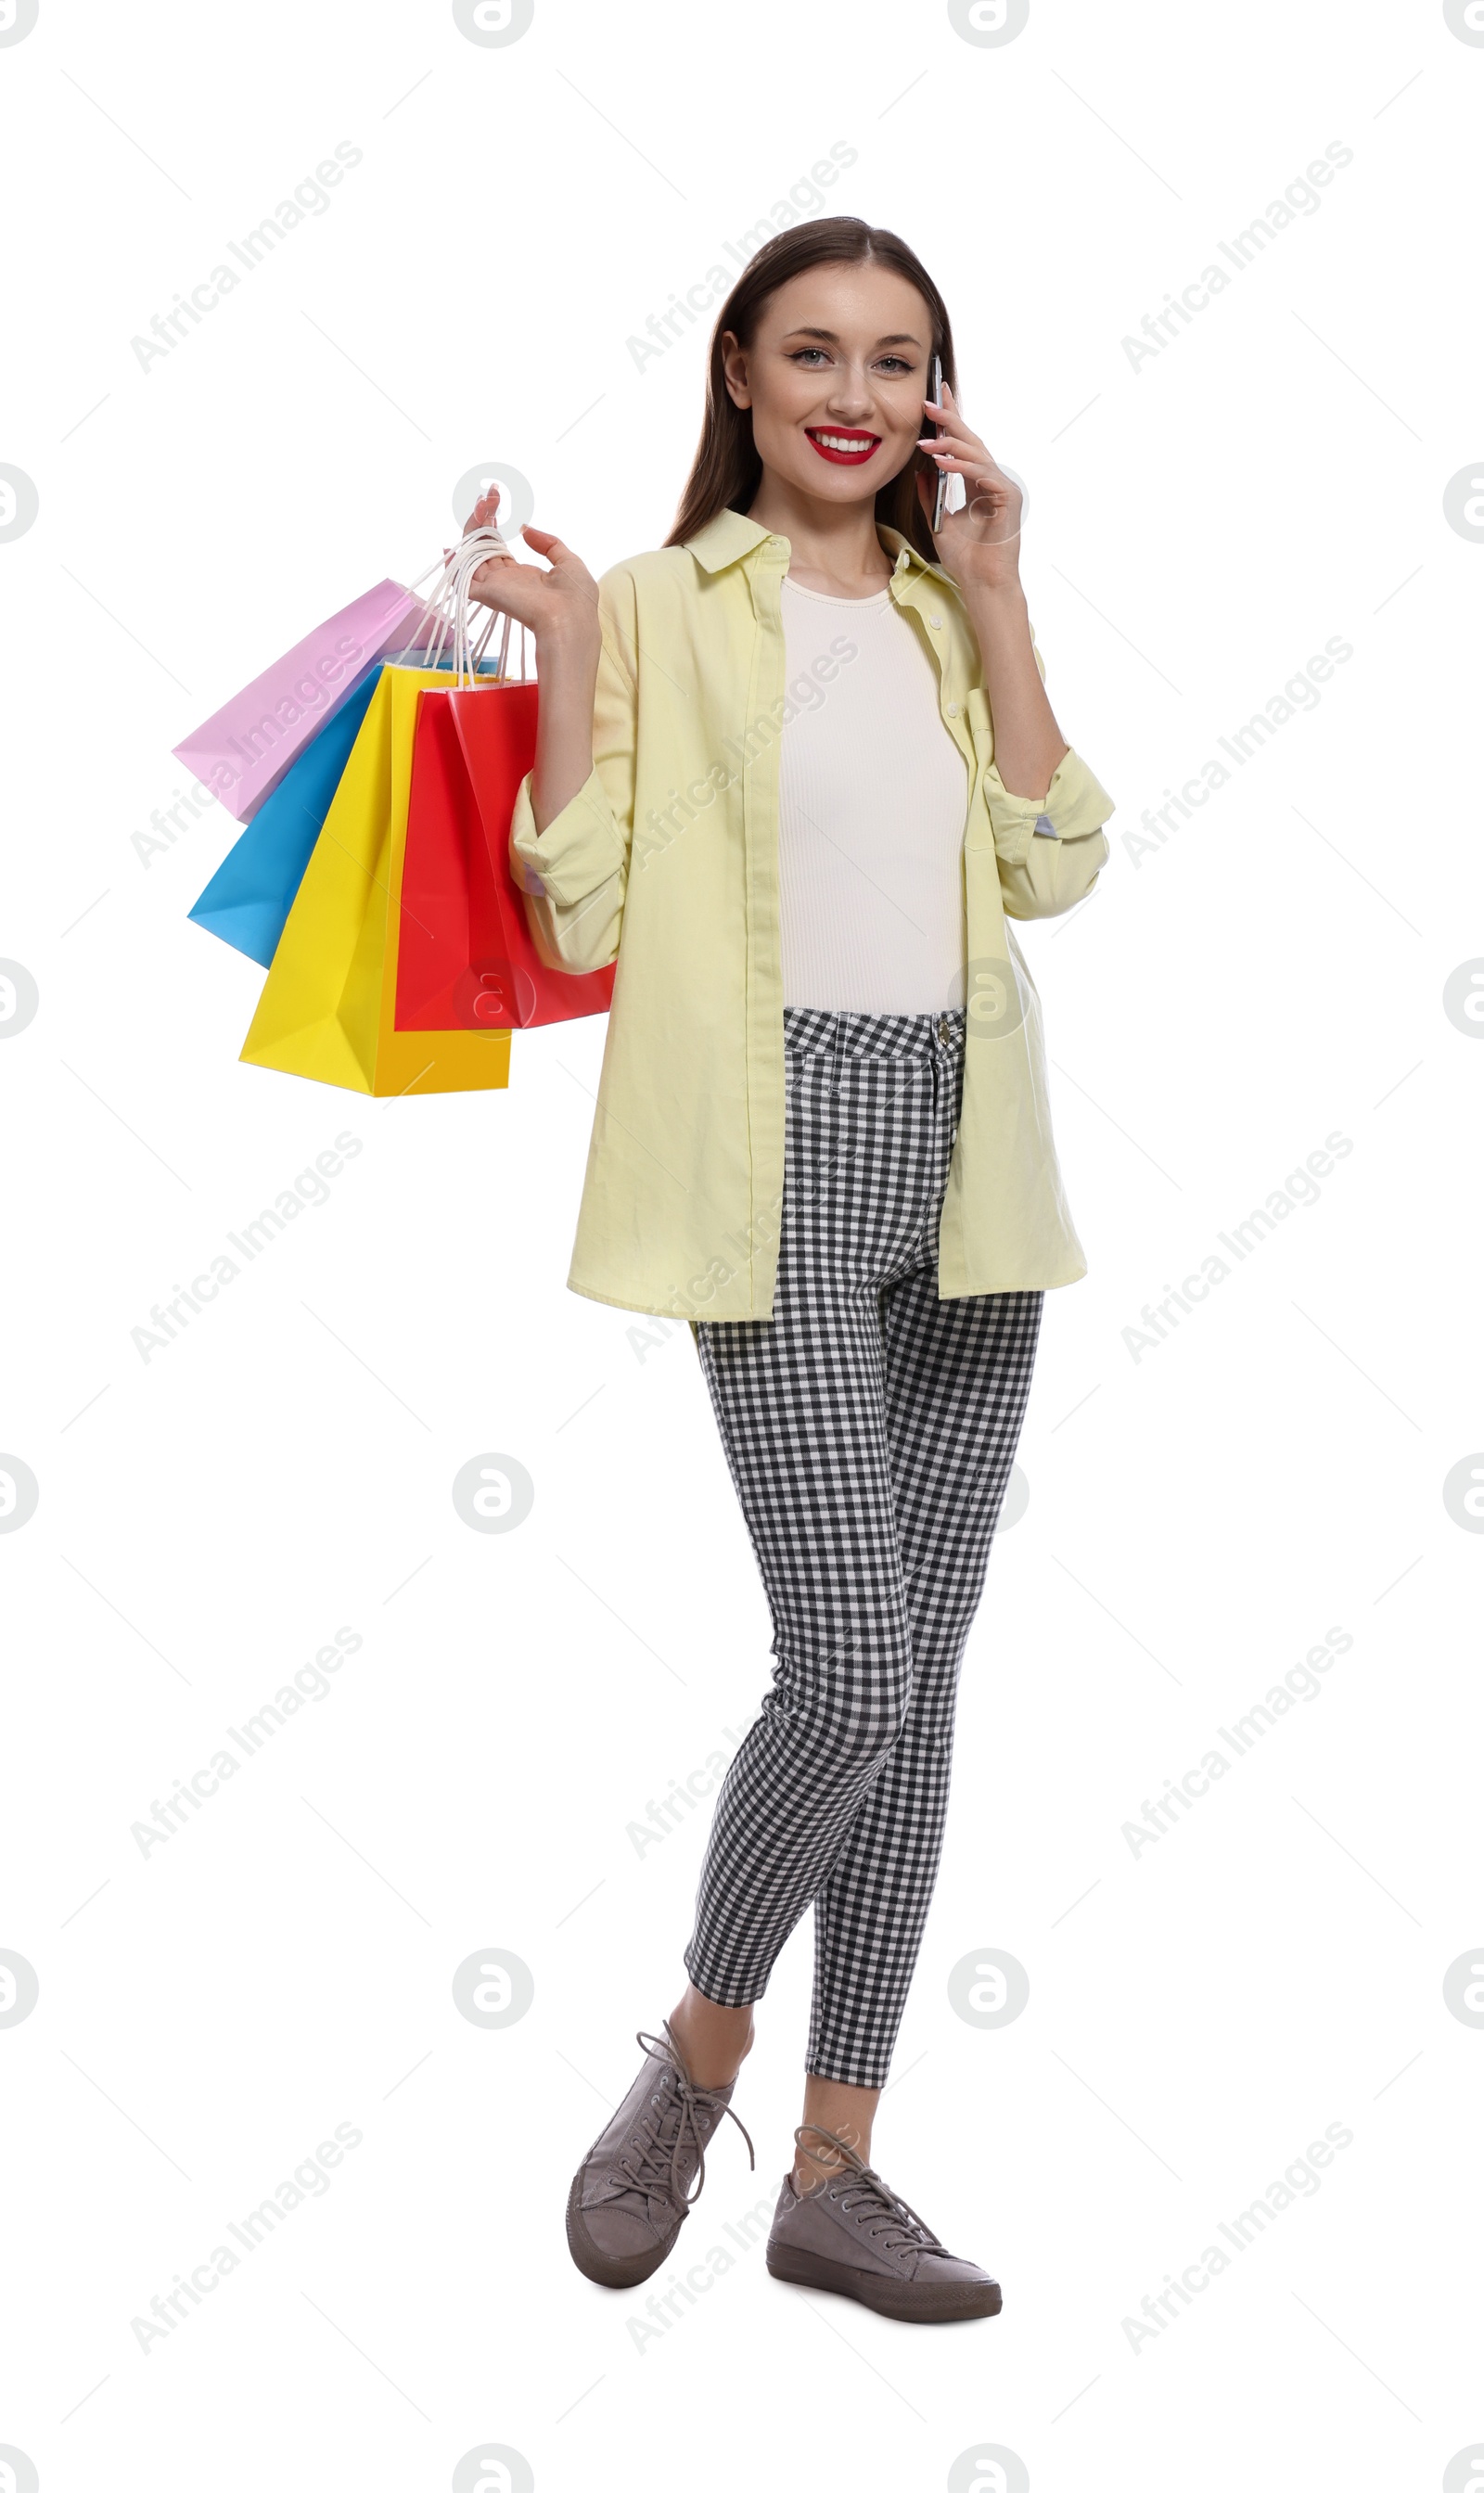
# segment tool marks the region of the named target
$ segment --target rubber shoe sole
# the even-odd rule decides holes
[[[980,2286],[955,2282],[928,2288],[898,2284],[887,2277],[857,2270],[811,2253],[770,2244],[765,2258],[769,2273],[776,2279],[854,2298],[885,2317],[911,2323],[943,2323],[994,2316],[1002,2310],[1000,2285],[988,2278]]]
[[[645,2281],[660,2268],[672,2249],[680,2228],[657,2243],[652,2251],[641,2251],[621,2259],[603,2254],[592,2241],[584,2223],[579,2202],[583,2176],[580,2170],[571,2185],[565,2213],[566,2236],[572,2260],[582,2273],[596,2284],[610,2288],[629,2288]]]

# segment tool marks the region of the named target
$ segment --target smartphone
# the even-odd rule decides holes
[[[949,478],[946,470],[937,469],[931,527],[935,536],[941,528],[946,506]],[[928,395],[934,405],[942,405],[943,370],[941,357],[935,354],[930,359]]]

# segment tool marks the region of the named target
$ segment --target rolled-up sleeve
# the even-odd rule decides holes
[[[992,832],[1006,915],[1019,919],[1054,916],[1073,908],[1091,891],[1110,850],[1102,828],[1114,810],[1113,801],[1076,752],[1069,751],[1056,767],[1044,798],[1025,797],[1007,792],[992,760],[983,770],[980,796],[987,811]]]
[[[618,955],[633,829],[637,701],[636,697],[633,581],[621,571],[598,584],[602,639],[594,696],[592,770],[583,786],[540,832],[535,826],[529,774],[520,784],[513,811],[509,846],[510,869],[522,892],[531,936],[544,961],[578,975],[608,966]]]

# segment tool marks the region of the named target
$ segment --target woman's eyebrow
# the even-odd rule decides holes
[[[790,337],[809,337],[834,345],[841,344],[838,333],[811,324],[800,324],[785,334]],[[876,348],[904,344],[921,347],[924,342],[913,333],[899,332],[886,335],[876,341]]]

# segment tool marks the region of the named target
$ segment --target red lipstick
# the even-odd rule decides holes
[[[820,456],[834,464],[861,465],[866,462],[880,445],[881,437],[863,429],[843,426],[805,428],[807,436]]]

